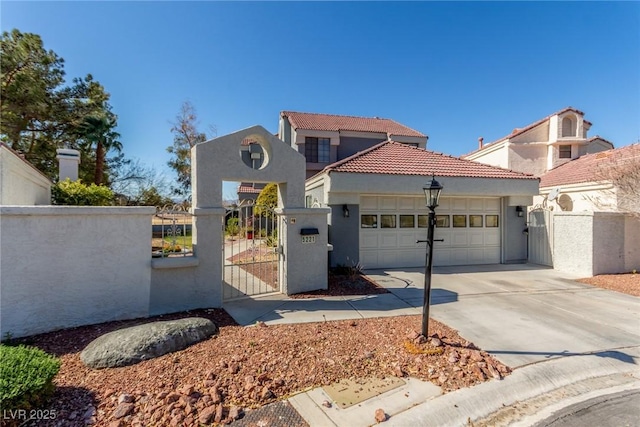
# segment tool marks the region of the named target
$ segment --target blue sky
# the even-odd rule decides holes
[[[91,73],[110,93],[126,155],[163,171],[169,156],[165,149],[172,143],[171,122],[186,99],[196,106],[203,132],[214,124],[219,136],[259,123],[275,133],[280,111],[287,110],[391,118],[430,136],[428,149],[459,156],[475,149],[479,135],[488,143],[567,106],[577,107],[593,124],[589,135],[599,134],[620,147],[640,140],[640,2],[401,2],[12,2],[2,1],[0,22],[3,32],[14,28],[42,36],[45,46],[64,58],[68,80]]]

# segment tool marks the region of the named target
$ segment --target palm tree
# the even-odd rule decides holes
[[[94,182],[97,186],[103,183],[106,154],[113,149],[121,153],[122,145],[119,139],[121,135],[113,130],[117,125],[117,120],[115,115],[110,112],[105,113],[97,114],[87,116],[83,119],[78,128],[78,132],[81,137],[86,143],[86,149],[90,149],[95,144],[96,161],[94,178]]]

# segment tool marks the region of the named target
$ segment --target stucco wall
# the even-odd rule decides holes
[[[509,164],[509,153],[510,147],[507,141],[485,147],[482,151],[463,157],[468,160],[473,160],[481,163],[504,168],[507,168]]]
[[[540,175],[546,171],[547,161],[547,145],[524,145],[512,144],[508,167],[510,169],[520,172],[532,174],[537,176]]]
[[[503,259],[505,263],[527,262],[527,237],[523,232],[526,227],[527,214],[524,208],[523,217],[518,217],[516,210],[516,206],[507,206],[506,202],[507,198],[503,198],[503,219],[504,225],[502,229],[504,233],[503,240]]]
[[[337,152],[337,160],[341,160],[354,154],[365,149],[366,149],[386,140],[386,138],[367,138],[345,137],[341,137]]]
[[[358,204],[348,204],[349,217],[345,218],[343,212],[343,205],[330,205],[331,211],[329,229],[329,243],[333,244],[333,249],[330,255],[330,266],[335,267],[339,265],[351,266],[355,262],[359,262],[359,220],[360,216]]]
[[[0,205],[51,205],[51,192],[52,182],[31,165],[21,158],[14,152],[0,143]]]
[[[1,293],[0,310],[1,336],[8,332],[17,337],[64,328],[113,320],[148,316],[149,307],[151,260],[150,256],[151,224],[154,208],[144,207],[119,208],[111,207],[0,207],[0,289]]]
[[[585,277],[589,277],[600,274],[611,274],[628,272],[640,265],[640,235],[638,219],[620,213],[604,212],[559,212],[554,215],[554,268],[559,271],[575,273]]]

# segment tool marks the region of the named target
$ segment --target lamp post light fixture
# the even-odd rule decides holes
[[[428,339],[429,304],[430,304],[432,267],[434,235],[434,231],[436,220],[435,213],[435,209],[438,205],[440,195],[443,187],[436,179],[433,175],[431,181],[426,184],[423,188],[425,194],[426,204],[429,209],[427,243],[425,270],[423,310],[422,327],[422,335]]]

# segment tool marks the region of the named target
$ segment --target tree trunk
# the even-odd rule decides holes
[[[96,148],[96,161],[94,181],[95,184],[98,185],[102,184],[103,177],[104,171],[104,156],[105,158],[104,148],[102,142],[98,140]]]

